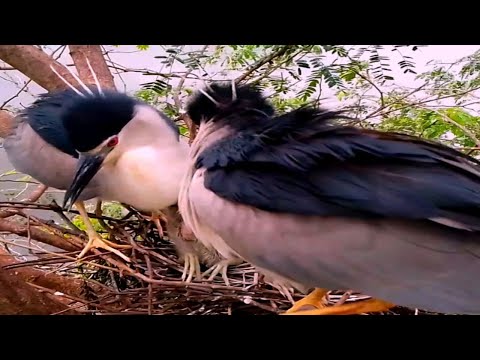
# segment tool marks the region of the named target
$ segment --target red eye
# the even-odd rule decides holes
[[[109,147],[113,147],[117,145],[118,143],[118,137],[116,136],[112,138],[108,141],[107,146]]]

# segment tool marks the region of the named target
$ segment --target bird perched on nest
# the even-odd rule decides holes
[[[226,285],[230,285],[226,270],[229,268],[222,266],[224,260],[218,252],[214,249],[208,248],[202,243],[198,241],[190,229],[186,228],[180,213],[178,210],[178,205],[167,207],[163,212],[169,221],[166,224],[168,236],[174,246],[180,262],[184,264],[184,270],[182,276],[182,280],[188,283],[192,281],[194,277],[199,280],[206,276],[210,275],[209,280],[212,280],[219,272],[223,271],[221,275]],[[209,268],[202,274],[200,266],[202,264]]]
[[[152,219],[162,233],[159,211],[177,203],[181,179],[184,174],[189,145],[179,137],[179,129],[171,119],[151,106],[123,93],[102,89],[87,58],[88,65],[97,84],[97,89],[88,87],[71,72],[82,87],[83,91],[70,84],[52,67],[54,71],[71,89],[44,94],[17,117],[16,125],[3,143],[9,159],[16,169],[31,176],[47,186],[67,190],[63,206],[68,208],[75,204],[86,225],[89,242],[80,254],[79,259],[92,248],[103,248],[116,254],[129,262],[128,257],[118,250],[129,246],[116,244],[103,239],[94,229],[89,219],[83,202],[89,199],[98,198],[103,201],[116,201],[130,205],[141,211],[152,213]]]
[[[206,247],[215,249],[226,259],[240,257],[282,282],[303,289],[322,287],[333,289],[352,289],[399,305],[447,313],[480,313],[480,288],[475,286],[474,279],[480,272],[480,168],[477,160],[448,147],[412,136],[361,129],[339,124],[341,113],[306,107],[276,116],[273,108],[257,89],[249,85],[232,86],[216,82],[192,96],[187,111],[192,121],[199,126],[197,135],[191,146],[189,168],[183,181],[179,199],[179,208],[186,224]],[[297,313],[298,305],[309,305],[318,309],[307,313],[314,314],[371,312],[394,305],[377,299],[374,307],[370,302],[359,302],[353,311],[347,306],[321,309],[318,290],[295,305],[290,312]]]

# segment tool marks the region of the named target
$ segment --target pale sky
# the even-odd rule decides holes
[[[414,57],[419,74],[432,67],[426,64],[431,61],[450,62],[471,54],[480,49],[480,45],[433,45],[426,47],[421,47],[416,52],[404,53]],[[114,49],[115,53],[111,53],[111,60],[129,68],[146,68],[155,71],[160,71],[161,67],[160,60],[155,58],[155,56],[164,55],[163,49],[159,46],[152,45],[148,51],[138,51],[134,45],[123,45],[118,48],[107,46],[108,49]],[[17,81],[22,87],[25,77],[17,71],[0,71],[0,104],[17,93],[20,87],[10,80]],[[147,82],[154,81],[155,77],[149,76],[145,76],[140,73],[124,73],[120,76],[114,74],[115,81],[119,89],[123,90],[126,83],[126,92],[132,92],[138,90],[141,84]],[[395,84],[412,87],[418,85],[418,81],[415,81],[414,76],[409,74],[405,75],[398,70],[394,75],[396,79]],[[9,104],[17,107],[21,105],[26,106],[33,101],[34,97],[27,93],[23,93]],[[45,91],[35,84],[31,84],[28,88],[29,92],[34,95]],[[64,64],[72,62],[66,50],[60,60]],[[394,61],[396,58],[394,53],[388,51],[386,52]],[[191,46],[193,48],[201,48],[203,45]],[[327,91],[324,96],[330,96]],[[52,45],[52,49],[57,46]],[[5,65],[0,62],[0,66]]]

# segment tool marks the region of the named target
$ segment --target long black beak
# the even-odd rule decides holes
[[[76,173],[72,182],[64,197],[63,208],[66,210],[70,210],[72,206],[77,200],[80,195],[84,189],[89,183],[96,173],[97,173],[101,166],[105,157],[106,156],[102,154],[92,155],[87,154],[87,155],[81,154],[79,160]]]

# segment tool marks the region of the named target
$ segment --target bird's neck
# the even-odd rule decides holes
[[[144,211],[152,211],[159,210],[177,203],[182,178],[187,168],[188,152],[188,145],[185,141],[172,146],[164,146],[157,144],[146,145],[129,149],[122,153],[114,164],[109,164],[107,169],[102,174],[105,186],[104,190],[108,197],[128,204]]]
[[[189,158],[192,162],[192,167],[195,161],[202,152],[210,146],[219,141],[231,135],[233,130],[229,127],[224,125],[212,122],[208,122],[206,123],[201,123],[199,127],[198,131],[192,144],[190,149]]]
[[[232,131],[227,127],[221,126],[212,122],[201,123],[195,138],[190,147],[186,171],[185,171],[183,175],[179,192],[178,201],[179,210],[186,225],[195,232],[198,227],[198,220],[189,198],[189,188],[196,171],[195,162],[199,155],[207,148],[217,142],[230,135]]]

